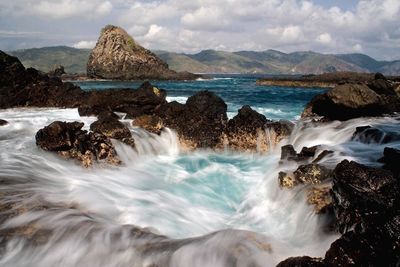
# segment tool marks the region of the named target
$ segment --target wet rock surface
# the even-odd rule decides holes
[[[101,134],[89,132],[89,133],[81,128],[85,125],[79,122],[66,122],[56,121],[45,127],[37,132],[35,137],[37,146],[48,151],[58,152],[61,157],[77,159],[83,166],[88,167],[92,165],[94,161],[103,161],[115,165],[120,163],[120,162],[113,145],[108,137]]]
[[[0,120],[0,126],[3,126],[8,124],[8,121],[1,119]]]
[[[329,120],[346,120],[359,117],[372,116],[380,116],[387,113],[391,113],[400,111],[400,99],[395,93],[393,84],[378,76],[376,79],[366,84],[362,83],[358,84],[354,83],[349,83],[338,86],[326,93],[314,97],[306,107],[302,115],[302,118],[317,116],[322,116]]]
[[[186,104],[181,104],[176,102],[172,102],[161,106],[155,113],[162,119],[164,125],[176,131],[180,139],[181,144],[189,149],[202,148],[215,148],[220,141],[220,138],[227,122],[227,106],[223,100],[214,93],[209,91],[201,91],[188,98]]]
[[[158,116],[154,115],[144,115],[137,117],[132,121],[132,125],[140,127],[151,133],[153,133],[159,135],[164,127],[162,119]]]
[[[304,257],[292,257],[285,260],[281,262],[276,266],[279,267],[322,267],[327,266],[323,261],[323,259],[321,258],[313,258],[306,256],[302,256]]]
[[[400,201],[399,182],[390,171],[365,166],[361,164],[345,160],[338,164],[333,172],[333,186],[331,191],[332,203],[325,207],[334,210],[337,228],[343,235],[332,244],[321,262],[322,266],[397,266],[400,261]],[[290,258],[279,264],[294,264],[281,266],[308,266],[309,257],[299,257],[294,259]],[[327,196],[325,189],[319,188],[320,192],[309,194],[309,201],[318,202]],[[321,192],[322,199],[318,198]],[[310,266],[314,264],[311,259]]]
[[[353,133],[352,140],[357,141],[368,144],[369,143],[375,143],[384,144],[395,141],[400,140],[400,136],[398,133],[390,132],[386,132],[382,130],[373,127],[369,125],[365,126],[363,126],[357,127],[355,132]]]
[[[383,168],[391,171],[394,175],[399,181],[400,175],[400,150],[398,149],[393,148],[389,147],[385,147],[383,154],[383,157],[378,160],[379,162],[384,163]]]
[[[357,163],[345,160],[338,164],[333,173],[333,194],[332,194],[335,212],[337,219],[337,223],[340,231],[344,232],[362,221],[374,218],[377,216],[384,218],[394,212],[399,212],[400,202],[398,182],[390,171],[368,167]]]

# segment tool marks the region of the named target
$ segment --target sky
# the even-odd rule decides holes
[[[90,48],[95,45],[101,28],[108,24],[121,26],[139,43],[149,49],[191,53],[195,53],[205,49],[212,49],[230,51],[252,50],[259,51],[274,49],[285,52],[304,51],[313,51],[325,53],[364,53],[380,60],[391,60],[400,59],[400,0],[155,0],[0,0],[0,49],[5,51],[35,47],[66,45],[78,48]]]

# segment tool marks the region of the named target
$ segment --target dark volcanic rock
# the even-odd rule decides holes
[[[74,145],[76,139],[78,134],[85,133],[81,129],[84,125],[84,123],[78,122],[73,122],[71,123],[56,121],[45,127],[37,132],[36,137],[36,144],[45,150],[52,151],[65,151],[71,149]]]
[[[383,155],[383,157],[378,160],[379,162],[384,163],[384,164],[383,168],[392,171],[395,176],[399,181],[400,171],[400,150],[395,148],[385,147]]]
[[[58,77],[50,77],[32,68],[25,69],[24,67],[17,58],[10,56],[1,51],[0,52],[0,108],[7,108],[19,106],[57,107],[75,107],[79,106],[84,102],[86,95],[79,87],[75,86],[71,83],[63,83]]]
[[[0,126],[4,126],[4,125],[8,124],[8,121],[1,119],[0,120]]]
[[[353,118],[367,116],[380,116],[384,114],[400,111],[400,97],[383,94],[379,94],[364,84],[345,84],[338,86],[326,93],[314,97],[304,110],[302,116],[303,118],[315,116],[313,115],[323,116],[327,119],[334,120],[347,120]]]
[[[400,140],[400,135],[396,133],[387,133],[379,129],[372,127],[368,125],[369,126],[363,126],[357,127],[355,132],[353,133],[352,140],[358,141],[369,144],[370,143],[375,143],[384,144],[398,140]]]
[[[87,106],[97,108],[93,110],[99,113],[105,110],[127,113],[127,118],[132,118],[146,114],[150,115],[154,113],[155,109],[161,105],[167,103],[165,90],[153,86],[148,82],[144,82],[137,90],[127,89],[122,89],[118,90],[112,89],[108,90],[94,91],[90,92],[87,102]]]
[[[45,150],[58,152],[62,156],[68,158],[73,158],[79,160],[83,166],[88,167],[92,165],[94,160],[98,161],[103,160],[111,164],[119,164],[120,160],[116,154],[114,147],[109,138],[101,134],[93,133],[88,133],[80,128],[82,128],[84,124],[79,122],[70,122],[72,123],[56,121],[40,130],[36,133],[36,144],[40,147]]]
[[[313,258],[306,256],[302,256],[304,257],[292,257],[285,260],[279,263],[276,267],[323,267],[327,266],[323,261],[323,259],[321,258]]]
[[[190,79],[197,79],[199,76],[187,72],[179,73],[169,69],[167,64],[150,51],[144,48],[135,42],[132,37],[128,35],[126,31],[119,27],[109,25],[102,29],[100,36],[95,47],[90,54],[87,66],[87,76],[95,78],[117,79],[130,80],[163,79],[179,79],[183,80]]]
[[[94,131],[93,132],[102,134],[106,136],[107,137],[122,140],[132,137],[131,133],[128,127],[117,119],[110,117],[104,117],[94,122],[90,125],[90,130]]]
[[[388,216],[391,216],[393,212],[399,212],[400,202],[398,182],[390,171],[368,167],[357,163],[345,160],[337,165],[333,173],[333,185],[332,194],[336,218],[339,229],[342,233],[356,224],[362,221],[371,220],[374,218],[378,218],[382,220]]]
[[[258,150],[261,151],[268,151],[268,141],[265,130],[268,121],[265,116],[255,111],[249,106],[244,106],[237,112],[239,113],[235,116],[228,122],[226,130],[226,140],[228,146],[234,149],[238,149],[254,151]]]
[[[289,144],[281,147],[281,160],[288,159],[293,159],[297,157],[297,153],[292,145]]]
[[[319,184],[326,179],[331,175],[331,171],[328,169],[318,164],[312,163],[311,164],[301,165],[300,165],[294,173],[294,175],[295,179],[301,183],[306,184]]]
[[[132,121],[132,125],[140,127],[151,133],[154,133],[159,135],[164,127],[162,119],[158,116],[154,115],[143,115],[141,116],[136,118]]]
[[[380,224],[372,224],[368,225],[362,229],[357,229],[346,233],[332,244],[330,248],[326,253],[324,262],[329,266],[398,266],[400,259],[400,216],[397,215]]]
[[[158,116],[162,119],[164,126],[168,127],[176,131],[181,143],[186,149],[205,148],[214,148],[220,143],[222,134],[224,130],[227,120],[226,112],[227,107],[224,101],[212,92],[206,91],[201,91],[192,96],[188,99],[186,104],[181,104],[176,102],[172,102],[161,106],[157,109],[156,114]]]
[[[314,210],[316,214],[326,213],[332,211],[332,199],[330,193],[331,188],[330,186],[326,186],[324,187],[313,187],[308,190],[307,195],[307,203],[311,205],[314,205]]]

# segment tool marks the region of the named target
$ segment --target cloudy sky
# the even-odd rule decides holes
[[[152,49],[194,53],[204,49],[214,49],[231,51],[276,49],[286,52],[309,50],[327,53],[347,53],[358,52],[365,53],[379,59],[400,59],[400,0],[155,0],[0,0],[0,50],[9,50],[57,45],[67,45],[81,48],[94,46],[101,28],[107,24],[121,25],[140,43],[146,47]]]

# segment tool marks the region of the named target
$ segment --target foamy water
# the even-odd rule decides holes
[[[9,124],[0,128],[0,177],[5,183],[0,184],[0,192],[16,191],[20,194],[9,198],[10,202],[43,200],[57,204],[59,208],[27,213],[4,224],[3,228],[27,224],[32,221],[44,229],[50,229],[54,232],[46,243],[33,245],[24,240],[15,239],[10,242],[0,260],[0,266],[148,266],[153,263],[159,266],[228,266],[235,254],[237,266],[272,266],[287,257],[301,255],[322,256],[338,235],[323,233],[322,228],[326,218],[314,214],[311,206],[306,203],[305,193],[301,187],[293,190],[279,189],[277,177],[279,171],[297,167],[294,163],[279,165],[280,146],[290,142],[299,151],[303,146],[322,145],[321,150],[328,149],[336,151],[323,162],[332,167],[345,158],[372,165],[380,157],[385,146],[400,147],[400,143],[384,144],[364,144],[350,140],[356,127],[368,124],[387,129],[399,131],[399,121],[395,118],[363,119],[314,125],[298,123],[291,137],[275,147],[268,155],[225,152],[199,151],[191,153],[180,153],[175,133],[167,128],[160,137],[131,126],[131,121],[124,120],[131,130],[136,142],[135,150],[117,141],[113,141],[124,164],[118,167],[98,165],[86,170],[74,161],[61,159],[55,154],[43,151],[36,147],[34,138],[36,131],[55,120],[72,121],[84,121],[86,130],[96,117],[79,117],[77,109],[11,109],[0,111],[0,118],[7,120]],[[135,227],[148,228],[152,233],[142,236],[131,235]]]

